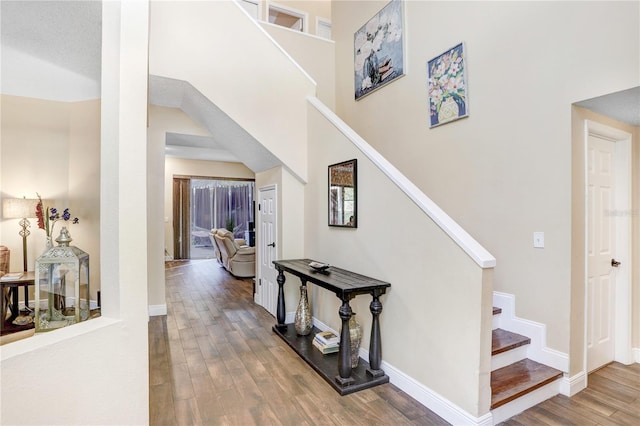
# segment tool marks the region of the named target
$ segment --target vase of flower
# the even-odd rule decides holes
[[[438,114],[438,122],[442,123],[453,120],[458,117],[459,113],[459,107],[457,103],[454,98],[451,96],[445,99],[440,106]]]
[[[356,368],[358,366],[359,358],[359,351],[362,335],[362,329],[360,324],[356,320],[356,313],[353,313],[348,322],[350,337],[351,360],[352,368]]]
[[[46,235],[46,250],[53,248],[53,239],[52,239],[55,223],[59,221],[64,221],[65,223],[69,221],[73,224],[79,223],[78,217],[72,218],[70,213],[69,208],[65,208],[61,215],[58,209],[51,207],[45,207],[41,196],[37,193],[39,201],[36,207],[36,216],[38,220],[38,227],[44,230]]]
[[[306,336],[311,332],[312,328],[312,319],[310,306],[308,300],[307,293],[307,289],[306,285],[300,285],[300,298],[298,306],[296,312],[294,322],[295,330],[298,335]]]

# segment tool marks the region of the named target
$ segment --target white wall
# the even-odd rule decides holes
[[[145,202],[146,196],[146,120],[148,21],[148,2],[138,2],[103,2],[103,79],[101,177],[101,255],[103,291],[103,317],[2,346],[1,355],[2,394],[0,398],[0,423],[16,425],[23,424],[105,424],[140,425],[148,423],[148,366],[147,315],[146,214]],[[63,390],[62,395],[52,397],[52,390]],[[38,383],[25,379],[25,372]]]
[[[285,28],[277,25],[265,23],[260,23],[263,27],[293,58],[313,79],[317,84],[317,96],[325,105],[329,106],[332,110],[335,109],[335,45],[333,41],[328,40]]]
[[[57,238],[62,226],[67,226],[73,239],[72,244],[90,254],[90,279],[93,299],[96,300],[96,292],[100,287],[100,237],[99,226],[100,210],[99,189],[100,104],[98,100],[75,102],[65,102],[6,95],[2,95],[0,101],[4,108],[1,124],[3,161],[0,168],[0,172],[3,176],[2,197],[11,198],[37,198],[37,194],[42,195],[46,207],[69,208],[72,215],[81,221],[77,224],[61,221],[55,224],[52,237]],[[3,219],[0,225],[5,231],[2,243],[11,249],[11,270],[18,271],[23,269],[22,248],[22,238],[18,235],[19,219]],[[27,243],[27,262],[29,271],[34,269],[36,258],[45,250],[46,232],[38,228],[37,219],[31,218]]]
[[[484,269],[398,187],[367,157],[314,108],[309,106],[309,181],[305,189],[305,256],[391,283],[391,288],[381,299],[383,310],[380,318],[383,360],[427,389],[475,417],[488,413],[490,394],[489,381],[492,290],[491,279],[492,268]],[[332,228],[327,225],[328,188],[326,166],[354,158],[358,159],[358,228]],[[325,290],[312,286],[314,316],[335,330],[340,330],[339,299]],[[350,303],[363,327],[362,347],[368,348],[371,316],[369,310],[370,296],[358,296]]]
[[[315,94],[315,84],[294,62],[290,61],[285,52],[269,38],[261,27],[244,13],[236,3],[231,1],[212,1],[208,2],[153,2],[151,10],[150,74],[187,81],[268,149],[285,164],[302,180],[306,180],[306,120],[304,112],[306,96]],[[243,34],[243,37],[231,37],[230,34]]]
[[[339,115],[496,256],[495,289],[516,295],[517,316],[547,324],[549,347],[569,353],[571,257],[571,104],[577,101],[640,85],[639,2],[405,2],[407,68],[405,76],[357,102],[353,98],[353,33],[385,5],[384,1],[339,1],[332,4],[333,33],[336,44],[336,109]],[[426,62],[462,41],[466,45],[470,117],[432,129],[428,125]],[[533,231],[545,231],[545,249],[533,249]]]
[[[290,259],[301,258],[305,257],[304,244],[304,228],[306,211],[305,206],[305,186],[294,176],[281,166],[256,174],[255,186],[257,194],[260,188],[272,185],[276,185],[278,215],[276,225],[277,232],[276,259]],[[285,300],[286,314],[294,314],[299,298],[299,284],[285,286]],[[262,236],[258,224],[256,223],[257,236],[256,234],[257,246]],[[258,249],[256,262],[259,266],[262,262],[260,257],[261,253]],[[296,279],[287,274],[289,282],[295,283]]]

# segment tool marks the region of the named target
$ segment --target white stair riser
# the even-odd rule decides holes
[[[499,354],[493,355],[491,361],[491,371],[494,371],[498,369],[522,360],[527,358],[527,345],[524,345]]]
[[[559,393],[561,380],[557,378],[557,380],[531,392],[516,399],[495,409],[491,410],[494,425],[504,421],[546,400],[551,398]]]
[[[494,314],[493,316],[492,325],[492,329],[494,330],[500,328],[500,314]]]

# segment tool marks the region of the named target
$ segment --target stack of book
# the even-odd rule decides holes
[[[16,280],[22,277],[24,273],[20,272],[16,272],[14,273],[7,273],[3,275],[0,277],[0,281],[11,281]]]
[[[334,333],[330,331],[324,331],[316,334],[313,341],[313,345],[324,354],[328,354],[338,352],[339,348],[339,337]]]

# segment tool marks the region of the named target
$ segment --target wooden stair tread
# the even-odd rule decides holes
[[[501,329],[496,329],[492,331],[492,356],[518,347],[531,343],[531,340],[529,337]]]
[[[501,313],[502,311],[502,309],[497,307],[493,307],[493,315],[497,315]]]
[[[551,367],[536,362],[529,359],[524,359],[508,366],[496,370],[491,373],[491,387],[492,391],[491,406],[492,410],[532,391],[550,383],[562,376],[562,372]]]

